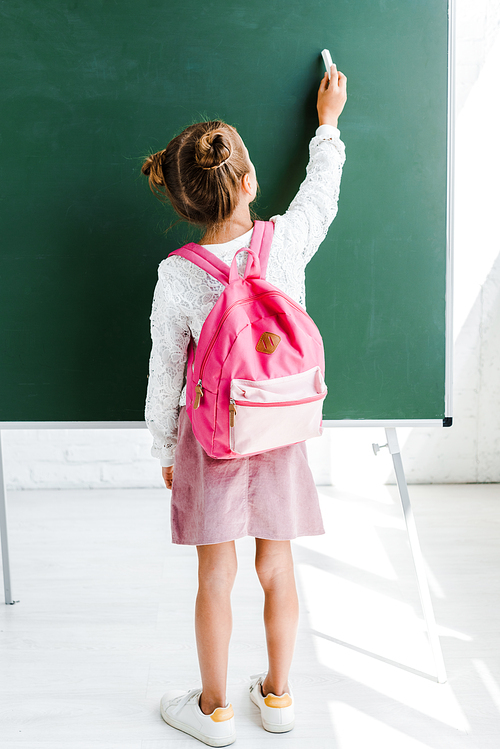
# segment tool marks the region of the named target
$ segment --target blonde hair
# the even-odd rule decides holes
[[[148,176],[151,190],[161,200],[168,199],[179,216],[192,224],[210,226],[220,224],[231,216],[240,198],[241,179],[250,171],[250,162],[243,142],[236,129],[219,120],[193,124],[170,141],[165,149],[149,156],[142,166],[142,173]]]

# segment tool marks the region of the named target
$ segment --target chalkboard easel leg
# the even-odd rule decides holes
[[[437,628],[422,554],[408,491],[399,445],[395,428],[385,428],[387,444],[392,457],[405,519],[411,551],[415,568],[421,603],[427,627],[428,635],[436,669],[438,683],[446,683],[447,677],[442,652],[437,632]]]
[[[3,466],[2,441],[2,434],[0,429],[0,531],[2,555],[5,601],[6,604],[14,604],[11,587],[8,542],[7,520],[6,487]]]

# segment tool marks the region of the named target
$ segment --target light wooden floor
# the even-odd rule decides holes
[[[247,697],[248,676],[267,668],[262,617],[263,596],[253,567],[254,539],[238,540],[239,570],[233,594],[234,621],[227,692],[235,710],[239,749],[276,746],[323,749],[491,749],[500,747],[500,485],[496,485],[410,486],[410,494],[427,566],[449,679],[443,686],[424,675],[432,669],[396,487],[354,491],[320,488],[326,535],[293,541],[301,616],[291,679],[296,699],[296,729],[285,735],[270,735],[261,728],[258,710]],[[159,490],[21,491],[9,493],[9,523],[14,597],[20,602],[0,609],[0,749],[185,749],[203,744],[164,724],[159,715],[159,698],[168,687],[189,688],[199,685],[193,618],[197,573],[195,548],[170,544],[168,492]]]

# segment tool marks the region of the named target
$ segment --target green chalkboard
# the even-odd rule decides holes
[[[296,0],[213,1],[153,0],[110,2],[103,0],[12,0],[1,5],[2,109],[2,223],[0,327],[0,422],[142,421],[150,350],[149,316],[158,263],[174,248],[199,236],[182,223],[164,235],[174,215],[154,200],[139,169],[146,152],[163,148],[172,136],[198,119],[221,117],[238,128],[255,163],[263,197],[255,208],[262,219],[284,212],[304,176],[309,141],[317,125],[314,99],[323,70],[319,51],[327,46],[348,80],[349,101],[339,123],[347,154],[337,217],[307,272],[307,305],[324,336],[327,355],[326,419],[441,419],[445,414],[445,286],[446,278],[448,6],[446,0],[333,0],[308,3]]]

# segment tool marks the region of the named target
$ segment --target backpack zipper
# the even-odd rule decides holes
[[[235,426],[235,416],[237,412],[236,405],[240,406],[263,407],[277,407],[284,406],[305,404],[323,399],[326,397],[326,393],[320,393],[310,397],[294,401],[284,401],[268,403],[261,403],[241,401],[230,398],[229,411],[230,439],[230,447],[232,451],[234,447],[234,441],[233,430]]]
[[[196,410],[199,406],[203,395],[202,380],[206,362],[214,346],[223,324],[233,309],[235,307],[241,304],[245,304],[262,297],[275,295],[284,297],[299,311],[307,315],[307,312],[284,293],[277,291],[268,291],[242,300],[238,300],[231,305],[226,311],[220,321],[204,356],[200,369],[200,373],[198,382],[195,388],[196,394],[195,400],[193,408]]]
[[[203,391],[201,382],[200,378],[195,388],[196,395],[195,397],[194,406],[193,406],[195,411],[198,408],[200,404],[201,398],[203,395]]]
[[[236,400],[231,399],[230,403],[240,406],[249,407],[275,407],[290,406],[310,403],[323,398],[326,397],[326,391],[325,393],[321,393],[305,398],[293,401],[265,402],[265,403]],[[234,406],[234,413],[236,410]],[[231,412],[231,405],[230,410]]]
[[[229,408],[230,418],[230,427],[233,428],[234,426],[235,416],[236,412],[235,401],[231,397],[230,402]]]

